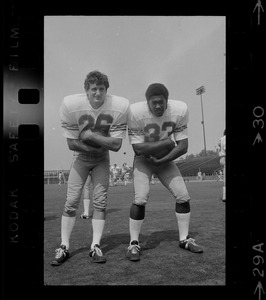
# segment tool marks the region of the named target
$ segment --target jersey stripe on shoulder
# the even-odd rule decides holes
[[[184,126],[176,127],[173,132],[174,133],[179,133],[185,130],[186,128],[187,130],[187,125],[182,125]]]
[[[125,123],[121,124],[113,125],[112,126],[110,129],[110,133],[112,132],[121,131],[125,131],[127,128],[127,124]]]

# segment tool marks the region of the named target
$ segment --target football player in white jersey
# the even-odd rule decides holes
[[[97,71],[92,71],[87,75],[84,83],[85,93],[72,95],[65,97],[61,105],[60,110],[61,125],[64,131],[63,135],[66,138],[69,149],[76,152],[69,174],[66,200],[61,221],[61,243],[51,264],[55,266],[61,265],[69,256],[69,241],[75,223],[76,215],[84,185],[89,173],[90,173],[93,187],[92,196],[93,206],[92,227],[93,233],[91,247],[89,254],[93,261],[99,263],[104,263],[106,259],[100,247],[100,243],[104,228],[107,202],[107,195],[109,183],[109,167],[110,163],[109,150],[114,151],[118,151],[121,147],[122,141],[126,136],[126,118],[129,106],[129,101],[124,98],[107,94],[107,90],[109,87],[108,77],[104,74]]]
[[[146,101],[131,104],[128,115],[128,131],[129,139],[135,153],[133,168],[133,179],[135,195],[130,211],[129,225],[130,237],[130,243],[127,252],[127,256],[129,260],[134,261],[140,260],[140,251],[139,236],[145,215],[145,209],[149,196],[151,175],[154,173],[166,188],[171,192],[175,199],[175,211],[179,232],[179,246],[194,253],[203,253],[202,248],[196,244],[194,239],[189,236],[190,210],[190,197],[181,174],[174,160],[187,152],[188,144],[188,135],[187,131],[188,115],[187,105],[183,102],[175,100],[168,100],[168,90],[163,84],[155,83],[149,86],[145,94]]]
[[[114,164],[110,169],[111,175],[112,186],[117,186],[117,182],[120,171],[120,168],[116,165],[118,164]]]
[[[226,155],[226,130],[224,130],[224,132],[223,136],[219,139],[218,144],[218,148],[220,159],[220,164],[223,168],[223,184],[222,201],[225,202],[226,202],[226,163],[225,159]]]
[[[130,169],[126,162],[124,163],[123,164],[121,170],[121,176],[124,183],[124,186],[126,186],[128,182],[129,178]]]
[[[59,180],[58,185],[60,185],[60,187],[63,181],[63,177],[62,172],[59,172],[58,177]]]

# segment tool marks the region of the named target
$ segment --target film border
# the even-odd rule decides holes
[[[41,285],[43,264],[42,258],[43,238],[43,165],[44,153],[43,130],[44,126],[43,120],[43,20],[39,16],[35,16],[29,11],[25,15],[15,1],[4,1],[3,56],[4,60],[3,67],[3,172],[2,180],[3,194],[2,208],[3,240],[2,258],[4,274],[3,281],[5,288],[5,296],[11,298],[19,291],[13,287],[32,285]]]
[[[20,293],[19,289],[15,290],[13,286],[20,287],[24,286],[47,290],[43,283],[43,197],[44,126],[43,119],[44,108],[43,87],[43,23],[45,15],[75,15],[94,14],[91,10],[83,11],[84,7],[71,7],[32,3],[27,4],[16,1],[4,1],[4,69],[3,87],[4,101],[3,111],[4,115],[3,132],[3,196],[3,258],[5,293],[9,299]],[[199,295],[214,295],[249,296],[249,299],[265,299],[265,286],[260,275],[264,272],[265,248],[262,201],[261,197],[263,170],[259,168],[265,153],[264,145],[265,141],[262,121],[264,117],[263,88],[263,78],[259,75],[265,71],[265,46],[262,41],[265,34],[265,19],[261,6],[266,7],[265,2],[256,0],[247,2],[237,0],[233,3],[217,4],[206,1],[197,4],[191,3],[187,6],[180,5],[176,11],[176,15],[226,15],[226,56],[226,97],[227,109],[226,122],[228,143],[227,166],[228,193],[226,207],[227,220],[226,227],[226,284],[225,288],[215,287],[198,287]],[[171,15],[173,11],[164,13],[161,9],[154,14]],[[133,7],[129,14],[140,14]],[[149,15],[151,11],[144,9],[143,15]],[[20,93],[25,95],[19,100]],[[258,175],[252,177],[252,172]]]

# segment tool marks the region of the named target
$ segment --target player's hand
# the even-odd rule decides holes
[[[80,140],[84,141],[86,140],[90,140],[90,139],[93,134],[94,133],[90,130],[92,129],[87,129],[89,130],[83,130],[80,134]]]
[[[161,159],[158,159],[151,155],[146,155],[145,157],[147,161],[151,163],[156,166],[158,166],[162,164]]]
[[[103,146],[102,148],[99,144],[92,141],[92,137],[101,133],[99,132],[95,132],[90,129],[89,129],[82,131],[80,134],[80,138],[81,142],[87,145],[87,149],[88,151],[99,152],[104,151]]]

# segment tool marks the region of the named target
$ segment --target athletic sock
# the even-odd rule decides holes
[[[188,213],[179,213],[175,212],[177,220],[179,233],[179,239],[180,241],[186,239],[189,231],[190,216],[190,212]]]
[[[134,240],[139,241],[139,236],[144,219],[140,220],[136,220],[131,218],[129,218],[129,222],[130,238],[130,243]]]
[[[84,213],[85,215],[89,215],[89,209],[90,203],[90,199],[83,199],[84,207]]]
[[[61,221],[61,245],[65,245],[68,250],[69,248],[69,242],[71,234],[75,224],[75,221],[76,217],[72,217],[64,216],[63,214]]]
[[[93,236],[93,240],[91,246],[92,249],[96,243],[97,244],[100,245],[100,243],[104,228],[105,224],[105,220],[103,219],[92,219]]]

